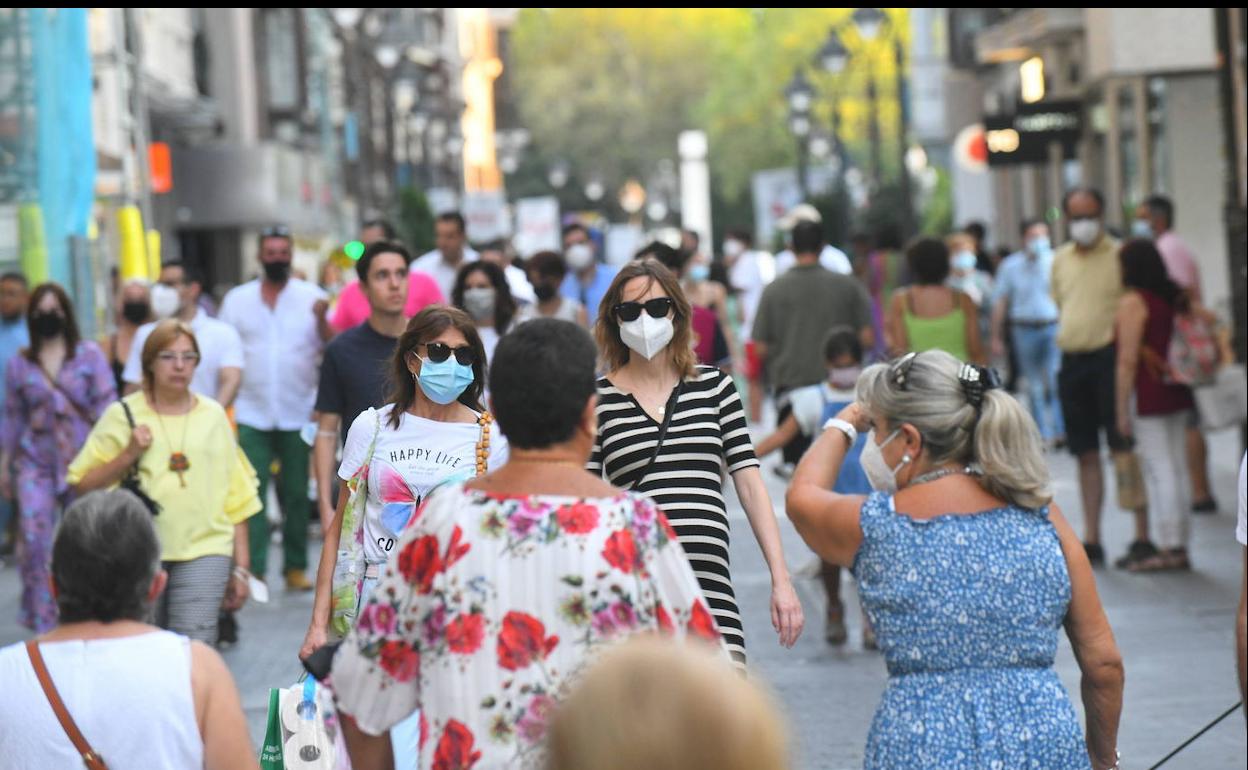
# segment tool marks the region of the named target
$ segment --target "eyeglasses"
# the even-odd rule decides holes
[[[264,238],[274,237],[289,238],[291,237],[291,232],[290,228],[284,225],[277,225],[268,227],[261,231],[261,237]]]
[[[158,353],[156,357],[159,362],[166,364],[174,364],[180,361],[185,364],[197,364],[200,360],[200,354],[193,352],[186,352],[180,353],[169,351]]]
[[[643,308],[648,315],[656,319],[665,318],[672,311],[674,304],[672,299],[664,297],[649,300],[643,304],[635,301],[619,303],[612,309],[620,322],[631,322],[637,320],[640,316]]]
[[[473,366],[477,360],[477,355],[473,348],[467,345],[456,348],[452,348],[444,343],[435,342],[422,345],[426,348],[428,360],[433,363],[441,363],[446,361],[453,352],[458,364],[465,366]]]

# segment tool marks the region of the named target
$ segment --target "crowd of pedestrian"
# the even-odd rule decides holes
[[[766,695],[731,672],[747,670],[747,638],[734,587],[726,486],[730,479],[769,571],[769,619],[782,646],[793,647],[806,625],[759,460],[779,451],[788,515],[819,560],[827,643],[847,643],[841,572],[853,575],[864,614],[864,647],[880,650],[891,678],[866,741],[866,766],[1114,768],[1125,666],[1097,594],[1094,569],[1104,566],[1102,434],[1114,458],[1120,506],[1135,514],[1135,536],[1117,565],[1138,572],[1192,570],[1188,514],[1213,508],[1194,394],[1228,358],[1166,198],[1149,198],[1124,244],[1107,232],[1101,195],[1080,187],[1062,202],[1069,242],[1054,249],[1047,221],[1025,221],[1019,249],[999,260],[986,249],[983,226],[901,245],[892,234],[853,234],[848,255],[827,242],[819,211],[802,204],[781,221],[786,246],[775,258],[732,229],[715,259],[694,234],[645,246],[624,266],[607,265],[584,224],[563,227],[562,248],[519,259],[505,241],[470,248],[460,214],[435,219],[435,250],[413,257],[384,220],[366,222],[353,282],[323,271],[322,286],[294,276],[292,233],[274,226],[257,237],[258,278],[229,290],[213,318],[196,265],[168,261],[153,285],[130,281],[119,288],[116,330],[103,347],[81,338],[70,297],[54,283],[28,290],[22,275],[0,276],[0,369],[4,376],[0,480],[23,582],[19,621],[40,637],[30,650],[0,650],[0,671],[30,703],[59,690],[84,739],[109,758],[133,750],[156,766],[252,767],[232,679],[209,644],[264,643],[262,629],[239,629],[233,614],[268,581],[274,522],[280,522],[284,588],[314,594],[301,659],[338,644],[330,678],[354,767],[786,767],[788,738]],[[61,736],[65,707],[0,719],[0,753],[42,767],[78,745]],[[132,706],[150,716],[163,738],[138,750],[91,693],[140,687],[160,694]],[[1063,446],[1078,458],[1083,534],[1076,534],[1054,501],[1047,454]],[[1052,666],[1062,628],[1082,670],[1083,727]],[[776,429],[756,444],[750,430],[773,401]],[[308,572],[311,518],[322,533],[315,575]],[[1018,400],[990,364],[996,361],[1026,385]],[[630,636],[669,638],[609,652]],[[680,704],[706,704],[705,720],[692,720]],[[961,719],[968,702],[991,721]]]

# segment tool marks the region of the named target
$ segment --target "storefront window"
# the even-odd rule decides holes
[[[1152,179],[1149,182],[1150,192],[1169,194],[1170,158],[1165,122],[1167,81],[1159,77],[1149,78],[1147,86],[1148,103],[1147,108],[1147,117],[1150,145]]]

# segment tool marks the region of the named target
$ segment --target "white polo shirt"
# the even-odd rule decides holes
[[[210,317],[202,311],[198,311],[189,324],[196,337],[201,358],[189,387],[196,394],[216,399],[219,383],[219,374],[222,368],[244,368],[244,355],[242,342],[237,331],[227,323]],[[141,326],[137,331],[123,373],[123,380],[127,383],[142,385],[141,353],[145,343],[157,323],[149,323]]]
[[[451,303],[451,297],[458,271],[467,263],[479,261],[479,253],[466,245],[463,250],[463,256],[458,266],[452,267],[446,263],[440,251],[436,249],[426,253],[412,262],[410,269],[419,271],[432,276],[440,288],[447,303]]]
[[[314,284],[292,278],[279,294],[274,308],[270,308],[262,299],[259,279],[233,288],[225,297],[219,316],[221,320],[233,326],[240,336],[244,352],[243,378],[235,406],[237,423],[256,429],[292,431],[301,429],[309,420],[313,411],[319,378],[319,366],[325,342],[320,337],[313,308],[316,302],[327,298],[326,293]]]

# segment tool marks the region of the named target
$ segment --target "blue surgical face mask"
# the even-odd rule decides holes
[[[1131,235],[1136,238],[1147,239],[1154,239],[1154,234],[1151,225],[1147,220],[1136,219],[1131,222]]]
[[[1046,236],[1038,236],[1028,241],[1026,245],[1027,252],[1034,257],[1043,257],[1048,255],[1051,251],[1051,244],[1050,239]]]
[[[423,358],[418,381],[422,392],[432,401],[441,405],[446,405],[455,401],[475,380],[473,367],[459,364],[452,355],[444,362],[436,363]]]
[[[698,264],[690,267],[689,270],[689,278],[695,282],[700,282],[708,280],[710,276],[710,266],[703,264]]]
[[[969,271],[974,270],[977,264],[977,258],[975,254],[969,251],[963,251],[959,252],[952,257],[951,265],[954,270]]]

